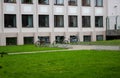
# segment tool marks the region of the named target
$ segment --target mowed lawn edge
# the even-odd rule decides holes
[[[49,47],[37,47],[33,45],[20,45],[18,46],[0,46],[0,52],[12,53],[17,52],[27,52],[40,51],[53,50],[63,50],[63,48]]]

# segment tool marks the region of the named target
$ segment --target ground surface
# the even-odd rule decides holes
[[[120,52],[118,51],[104,51],[86,50],[82,50],[80,51],[71,51],[63,52],[65,51],[57,52],[43,53],[33,54],[15,55],[7,55],[2,58],[0,58],[0,78],[120,78]]]

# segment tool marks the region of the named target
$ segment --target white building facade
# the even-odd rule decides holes
[[[58,40],[58,41],[64,38],[69,41],[72,42],[72,38],[78,38],[80,42],[87,41],[91,41],[104,40],[106,39],[105,35],[106,31],[106,18],[109,13],[107,8],[108,6],[108,1],[106,0],[0,0],[0,46],[13,45],[21,45],[34,43],[39,39],[43,39],[47,42],[53,43],[54,41]]]
[[[108,3],[108,7],[107,11],[108,9],[107,13],[107,17],[106,26],[107,24],[106,29],[106,38],[107,40],[120,39],[120,0],[109,0]]]

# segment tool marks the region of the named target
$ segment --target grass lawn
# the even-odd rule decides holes
[[[82,51],[76,51],[62,52],[44,53],[35,54],[21,55],[9,55],[2,58],[0,58],[0,78],[120,78],[120,52],[118,51],[100,51],[88,50],[84,50]]]
[[[110,45],[113,46],[111,45],[115,46],[113,45],[120,46],[120,40],[109,40],[107,41],[102,41],[90,42],[81,42],[77,44],[86,45]]]
[[[25,52],[34,51],[38,51],[51,50],[60,50],[62,48],[55,48],[51,47],[53,48],[49,47],[36,47],[33,45],[23,45],[19,46],[0,46],[0,52],[8,52],[6,53],[13,52]]]

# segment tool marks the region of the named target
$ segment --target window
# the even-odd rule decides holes
[[[50,43],[50,37],[48,36],[40,36],[37,38],[41,41],[45,42],[46,43]]]
[[[22,3],[28,4],[32,4],[33,3],[32,0],[22,0]]]
[[[86,35],[85,37],[84,35],[84,42],[90,42],[91,40],[91,36],[90,35]]]
[[[4,0],[5,3],[16,3],[16,0]]]
[[[95,6],[98,7],[102,7],[103,5],[103,0],[95,0]]]
[[[82,0],[82,6],[90,6],[90,0]]]
[[[6,40],[6,45],[17,45],[17,38],[15,37],[7,37]]]
[[[97,35],[96,38],[97,41],[102,41],[103,39],[103,35]]]
[[[38,0],[39,4],[49,4],[49,0],[39,0],[39,2]]]
[[[68,19],[69,23],[69,27],[77,27],[77,16],[69,16],[69,21]]]
[[[33,15],[22,15],[22,27],[33,27]]]
[[[54,18],[54,26],[57,27],[64,27],[64,16],[62,15],[55,15]]]
[[[33,44],[34,42],[34,38],[32,37],[24,37],[24,44]]]
[[[16,26],[16,15],[14,14],[5,14],[4,17],[4,24],[6,28],[15,28]]]
[[[64,0],[55,0],[55,3],[53,4],[58,5],[64,5]]]
[[[103,27],[103,16],[95,16],[95,27]]]
[[[74,43],[78,42],[78,36],[74,35],[72,36],[70,36],[70,43]]]
[[[39,27],[49,27],[49,15],[39,15]]]
[[[82,27],[91,27],[90,18],[91,20],[90,16],[82,16]]]
[[[65,38],[64,36],[56,36],[55,39],[56,43],[63,43],[63,42]]]
[[[77,4],[77,0],[69,0],[68,3],[70,5],[76,6]]]

